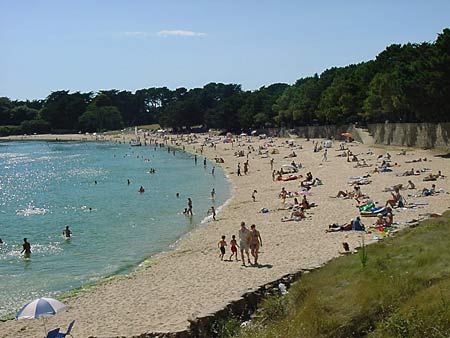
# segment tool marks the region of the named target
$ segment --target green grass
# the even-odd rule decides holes
[[[234,337],[244,338],[257,337],[310,338],[331,337],[366,337],[370,338],[393,337],[440,337],[450,337],[450,212],[446,212],[441,218],[427,220],[418,227],[404,230],[394,238],[389,238],[365,248],[368,259],[362,265],[361,256],[357,254],[341,257],[331,261],[325,266],[301,277],[285,296],[269,298],[262,303],[251,325],[241,329],[237,328]]]

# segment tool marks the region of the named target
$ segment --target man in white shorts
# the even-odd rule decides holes
[[[248,263],[251,264],[249,256],[250,235],[250,231],[246,228],[245,223],[246,222],[241,222],[241,227],[239,231],[239,235],[240,245],[239,243],[240,248],[242,263],[243,266],[245,266],[244,251],[246,252],[247,258]]]

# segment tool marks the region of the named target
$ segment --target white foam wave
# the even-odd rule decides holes
[[[40,208],[32,206],[32,207],[29,206],[28,208],[20,210],[16,210],[16,215],[26,216],[37,215],[41,215],[46,214],[49,210],[44,208]]]

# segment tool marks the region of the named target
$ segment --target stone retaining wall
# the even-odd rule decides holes
[[[435,149],[450,150],[450,123],[381,123],[377,124],[369,124],[366,129],[373,138],[375,144],[393,145],[431,149]],[[329,125],[325,126],[303,126],[290,129],[282,128],[279,131],[279,136],[290,137],[297,136],[303,138],[325,138],[342,139],[341,133],[346,132],[350,132],[356,141],[363,143],[363,141],[358,130],[363,130],[352,125]]]

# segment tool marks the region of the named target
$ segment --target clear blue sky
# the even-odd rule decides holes
[[[44,99],[50,92],[65,89],[84,92],[115,88],[130,90],[158,86],[166,86],[172,89],[183,86],[189,88],[200,87],[210,82],[240,83],[246,91],[277,82],[293,83],[298,78],[321,72],[333,66],[341,66],[372,59],[389,44],[396,43],[433,41],[442,29],[450,26],[450,0],[359,0],[299,1],[231,0],[180,1],[168,0],[90,0],[0,0],[0,96],[7,96],[13,99]]]

